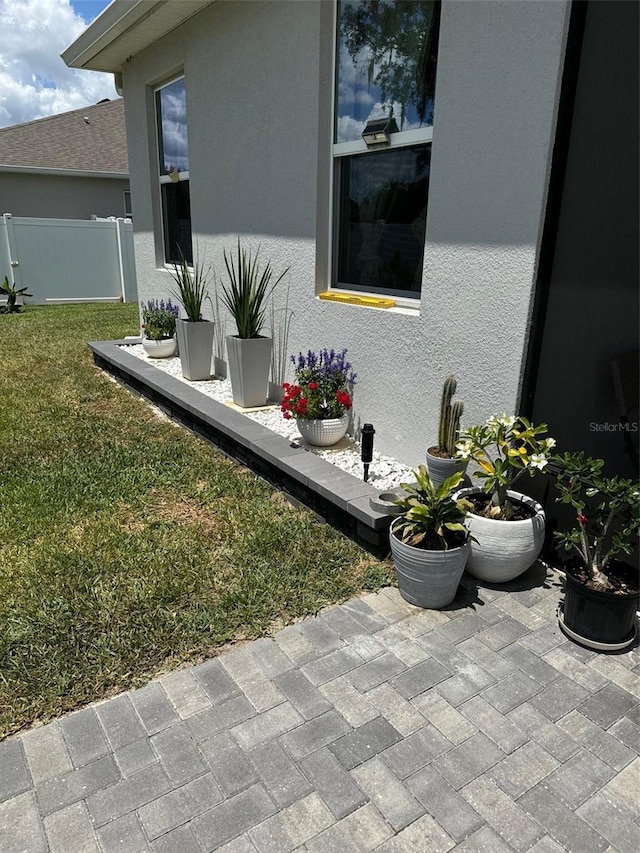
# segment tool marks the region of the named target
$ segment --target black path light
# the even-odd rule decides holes
[[[373,447],[375,430],[372,424],[368,423],[365,423],[361,432],[361,460],[364,465],[364,482],[368,481],[369,470],[369,466],[373,458]]]

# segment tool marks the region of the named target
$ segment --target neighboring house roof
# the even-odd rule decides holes
[[[128,177],[128,160],[123,99],[115,99],[72,111],[0,129],[0,171],[59,171],[81,173],[97,173],[102,176]]]

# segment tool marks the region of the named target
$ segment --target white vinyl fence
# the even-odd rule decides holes
[[[5,276],[18,287],[27,287],[32,297],[26,300],[27,304],[83,301],[137,301],[137,286],[136,282],[132,222],[124,219],[98,220],[74,220],[14,217],[5,213],[0,220],[0,282]]]

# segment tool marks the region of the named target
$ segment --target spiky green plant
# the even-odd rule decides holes
[[[441,401],[438,438],[438,449],[452,458],[456,456],[456,444],[460,427],[460,420],[464,410],[464,405],[462,401],[451,402],[457,387],[457,382],[454,375],[450,375],[444,382]]]
[[[189,265],[181,249],[178,247],[180,263],[174,265],[174,270],[171,274],[177,286],[177,290],[172,291],[172,295],[180,302],[187,316],[187,320],[191,322],[197,322],[202,320],[202,305],[208,294],[208,281],[209,269],[205,270],[203,263],[196,258],[193,264],[193,270]]]
[[[288,267],[272,284],[273,270],[270,261],[260,273],[259,264],[259,248],[255,255],[242,247],[238,238],[236,256],[224,249],[224,259],[229,282],[220,281],[223,302],[235,320],[239,338],[246,339],[259,337],[264,326],[268,300],[275,288],[288,271]]]
[[[10,283],[6,275],[0,287],[0,293],[6,295],[7,299],[6,304],[0,307],[0,313],[18,313],[22,310],[20,305],[17,304],[17,299],[19,296],[26,297],[31,297],[27,287],[18,288],[13,284]]]

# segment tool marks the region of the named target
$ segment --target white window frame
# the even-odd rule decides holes
[[[189,170],[173,173],[176,176],[161,174],[160,152],[162,148],[161,131],[161,115],[158,111],[158,93],[179,80],[185,80],[185,74],[181,73],[153,88],[153,96],[156,142],[156,150],[155,165],[158,177],[159,197],[160,235],[162,254],[162,261],[165,268],[169,270],[173,262],[167,260],[167,254],[165,240],[166,233],[161,185],[185,181],[189,181]]]
[[[370,149],[362,139],[346,142],[335,142],[335,130],[337,98],[336,74],[339,60],[338,53],[338,0],[333,1],[333,11],[332,35],[333,39],[332,56],[331,138],[329,213],[330,226],[328,244],[329,289],[336,292],[359,296],[388,297],[393,299],[399,308],[420,308],[422,289],[416,297],[396,295],[377,288],[365,289],[361,288],[355,289],[337,283],[337,257],[339,224],[337,211],[340,195],[337,164],[340,159],[358,154],[368,153],[374,155],[379,152],[431,143],[433,139],[433,125],[422,128],[396,132],[390,135],[390,145]]]

